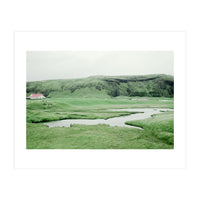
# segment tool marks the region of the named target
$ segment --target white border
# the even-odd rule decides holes
[[[185,154],[185,66],[185,32],[15,32],[15,168],[185,168],[186,161]],[[175,102],[175,145],[174,150],[26,150],[26,96],[25,92],[26,88],[26,51],[48,51],[46,50],[55,51],[142,51],[174,51]]]

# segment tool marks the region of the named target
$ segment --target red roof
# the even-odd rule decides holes
[[[43,94],[32,94],[28,97],[43,97]]]

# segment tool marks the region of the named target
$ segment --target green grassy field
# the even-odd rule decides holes
[[[116,127],[112,127],[103,124],[99,125],[73,125],[69,128],[61,127],[50,128],[42,123],[63,119],[107,119],[113,117],[127,115],[131,114],[131,112],[123,111],[110,111],[107,109],[126,108],[173,108],[173,98],[151,97],[147,97],[147,100],[141,100],[141,97],[136,97],[120,96],[112,98],[112,97],[103,96],[100,98],[50,98],[43,100],[27,100],[27,149],[173,149],[173,112],[166,112],[156,115],[151,118],[144,120],[129,122],[126,123],[130,125],[134,125],[144,128],[141,130],[132,128]]]

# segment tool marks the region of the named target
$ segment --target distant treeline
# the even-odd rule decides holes
[[[95,76],[86,78],[78,79],[70,79],[52,80],[29,82],[27,82],[27,86],[26,93],[27,91],[27,96],[32,93],[41,93],[45,95],[43,96],[50,97],[59,97],[78,96],[82,97],[87,96],[104,96],[108,95],[112,97],[121,96],[131,96],[129,97],[138,96],[161,97],[174,97],[174,77],[169,75],[147,75],[145,76]]]

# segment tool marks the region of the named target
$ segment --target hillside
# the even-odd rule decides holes
[[[76,79],[70,79],[50,80],[30,82],[27,82],[27,88],[26,90],[27,96],[32,93],[43,93],[47,97],[99,97],[97,98],[104,97],[129,96],[139,96],[162,97],[174,97],[174,77],[169,75],[165,75],[161,74],[161,75],[132,76],[94,76],[86,78]]]

